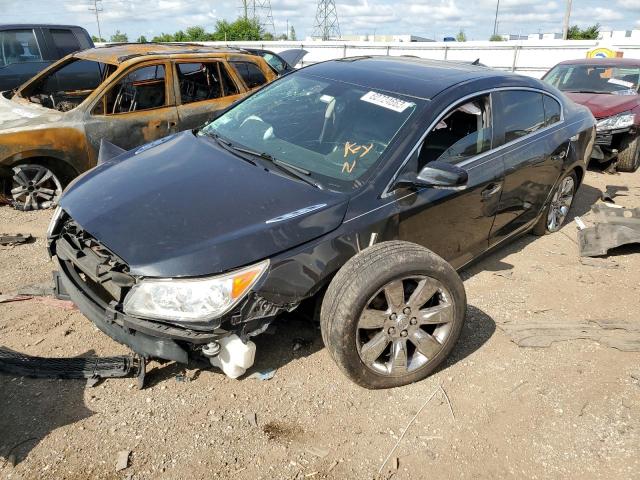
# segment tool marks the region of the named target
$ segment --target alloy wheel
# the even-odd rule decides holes
[[[370,369],[379,374],[395,377],[404,376],[423,367],[439,354],[443,348],[452,329],[454,317],[454,307],[449,292],[439,280],[425,276],[411,276],[390,282],[382,288],[369,300],[358,321],[356,341],[358,353],[363,363]]]
[[[62,187],[60,181],[50,169],[44,166],[35,164],[26,164],[13,167],[13,173],[11,194],[15,207],[22,210],[36,210],[49,208],[55,204],[59,198],[62,192]]]
[[[575,183],[573,177],[570,175],[563,179],[555,193],[554,193],[547,217],[547,230],[550,232],[554,232],[560,229],[564,222],[567,216],[573,201],[575,189]]]

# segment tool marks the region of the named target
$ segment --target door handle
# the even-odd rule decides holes
[[[494,195],[501,191],[502,187],[502,183],[492,183],[483,190],[482,189],[481,196],[484,200],[485,199],[489,198]]]
[[[168,121],[167,124],[168,128],[171,128],[176,126],[177,124],[177,122],[173,121]]]

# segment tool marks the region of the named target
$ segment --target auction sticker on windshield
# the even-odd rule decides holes
[[[370,91],[361,97],[361,100],[385,108],[401,113],[408,108],[414,106],[415,104],[411,102],[407,102],[400,99],[382,94],[372,91]]]

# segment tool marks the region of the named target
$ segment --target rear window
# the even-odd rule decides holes
[[[257,65],[251,62],[231,62],[231,63],[239,75],[243,80],[248,89],[252,89],[260,86],[266,83],[267,79]]]
[[[179,82],[181,100],[182,104],[186,104],[201,101],[220,98],[229,95],[233,95],[238,93],[236,86],[231,80],[224,65],[219,62],[199,62],[195,63],[180,63],[176,64]]]
[[[53,29],[50,31],[59,54],[61,58],[73,52],[80,50],[80,45],[78,40],[72,31],[65,29]]]
[[[0,31],[0,66],[18,63],[35,62],[42,61],[41,53],[33,30],[29,29],[23,29],[19,30],[12,30]]]
[[[494,113],[501,121],[504,131],[505,138],[503,142],[507,143],[531,133],[545,126],[545,113],[543,105],[543,94],[531,91],[508,90],[494,93],[500,100],[502,107],[501,111]]]
[[[543,100],[545,115],[545,126],[551,125],[560,121],[561,115],[561,108],[559,103],[553,98],[547,95],[543,95]]]

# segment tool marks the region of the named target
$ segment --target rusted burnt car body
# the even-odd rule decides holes
[[[12,178],[5,187],[17,207],[25,210],[45,208],[53,204],[66,183],[79,174],[96,165],[102,139],[128,150],[177,132],[202,125],[218,112],[277,76],[262,58],[233,51],[195,45],[121,44],[107,47],[90,49],[67,56],[20,87],[13,96],[9,91],[0,95],[0,167],[4,172],[11,171]]]

